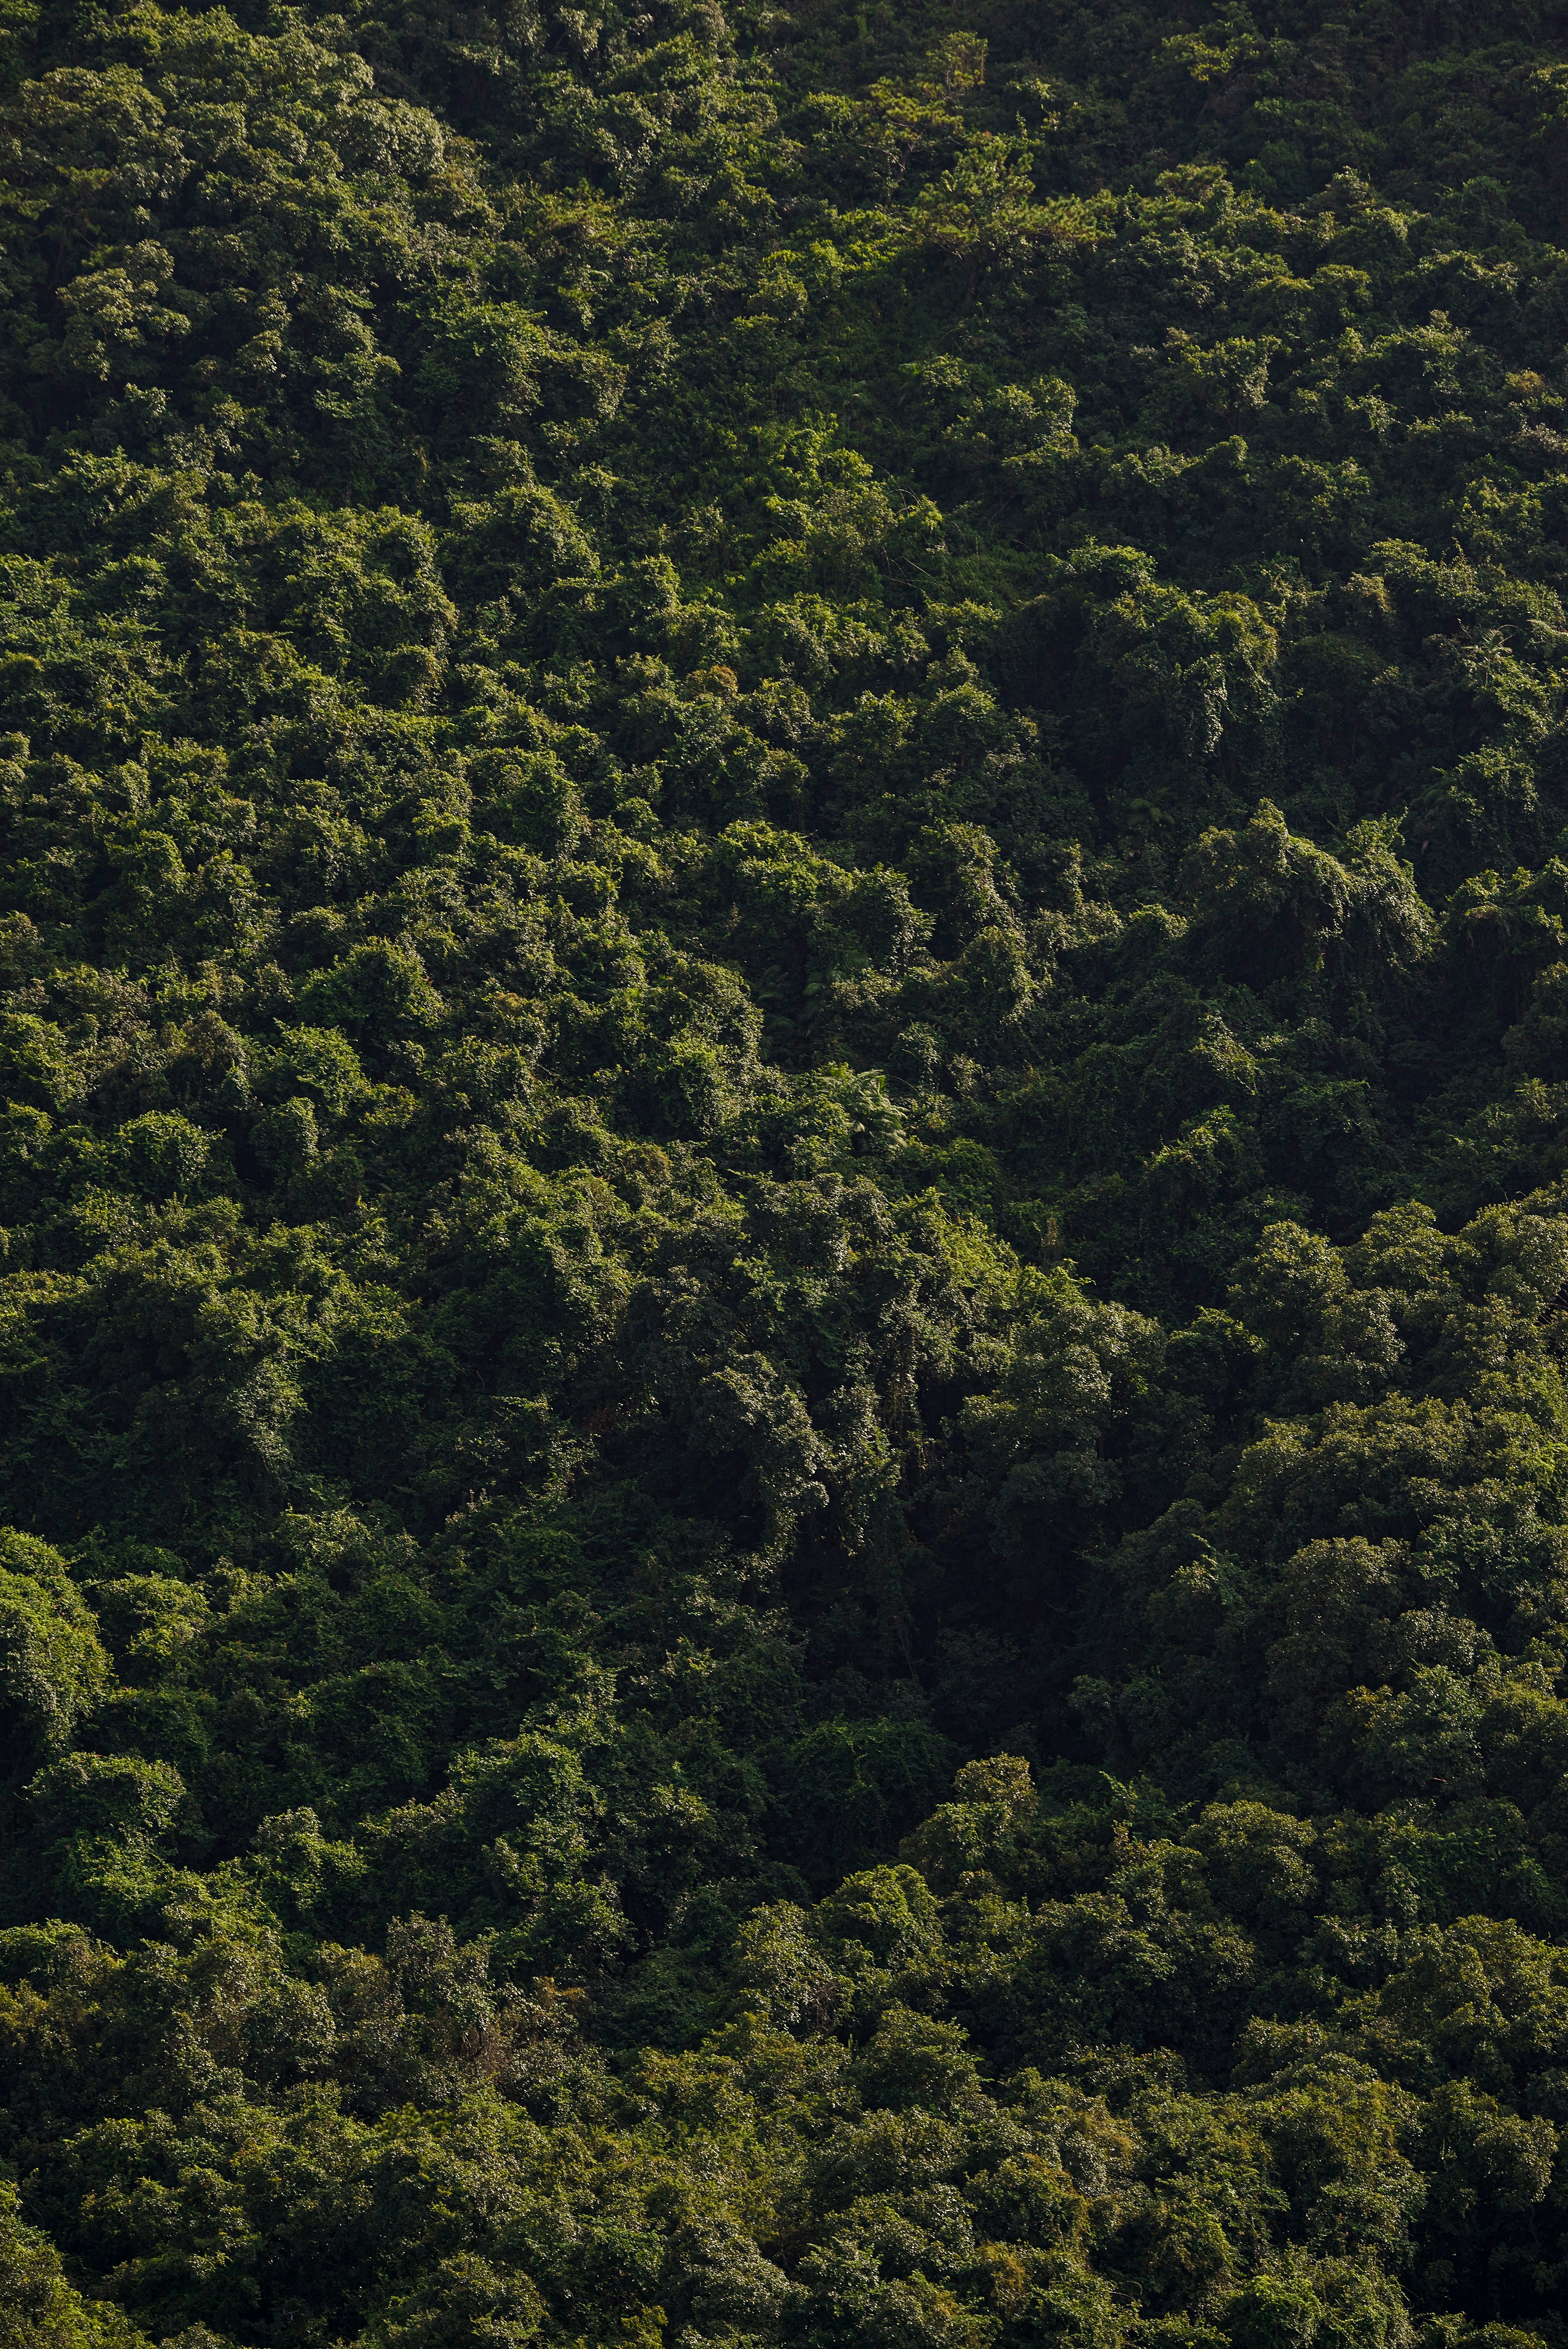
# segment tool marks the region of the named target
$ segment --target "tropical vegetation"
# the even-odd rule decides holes
[[[1568,2204],[1568,15],[1542,0],[731,0],[2,1],[0,104],[0,2349],[1566,2349]]]

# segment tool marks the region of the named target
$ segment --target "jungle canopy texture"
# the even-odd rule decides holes
[[[0,0],[0,2349],[1566,2349],[1568,2254],[1568,22],[1534,0],[348,0],[343,10]]]

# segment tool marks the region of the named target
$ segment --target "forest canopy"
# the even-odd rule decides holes
[[[341,7],[0,1],[0,2349],[1568,2349],[1568,10],[1531,0],[344,0]]]

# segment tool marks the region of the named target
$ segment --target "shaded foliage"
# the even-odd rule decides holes
[[[0,40],[0,2344],[730,2349],[1552,2349],[1568,2286],[1568,761],[1563,743],[1567,89],[1552,8],[1058,8],[359,0],[346,9],[16,4]]]

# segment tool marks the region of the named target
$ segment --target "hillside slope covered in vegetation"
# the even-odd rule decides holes
[[[1163,5],[1163,1],[349,0],[343,11],[2,0],[0,82],[0,2345],[14,2349],[1568,2349],[1568,16],[1528,0]]]

